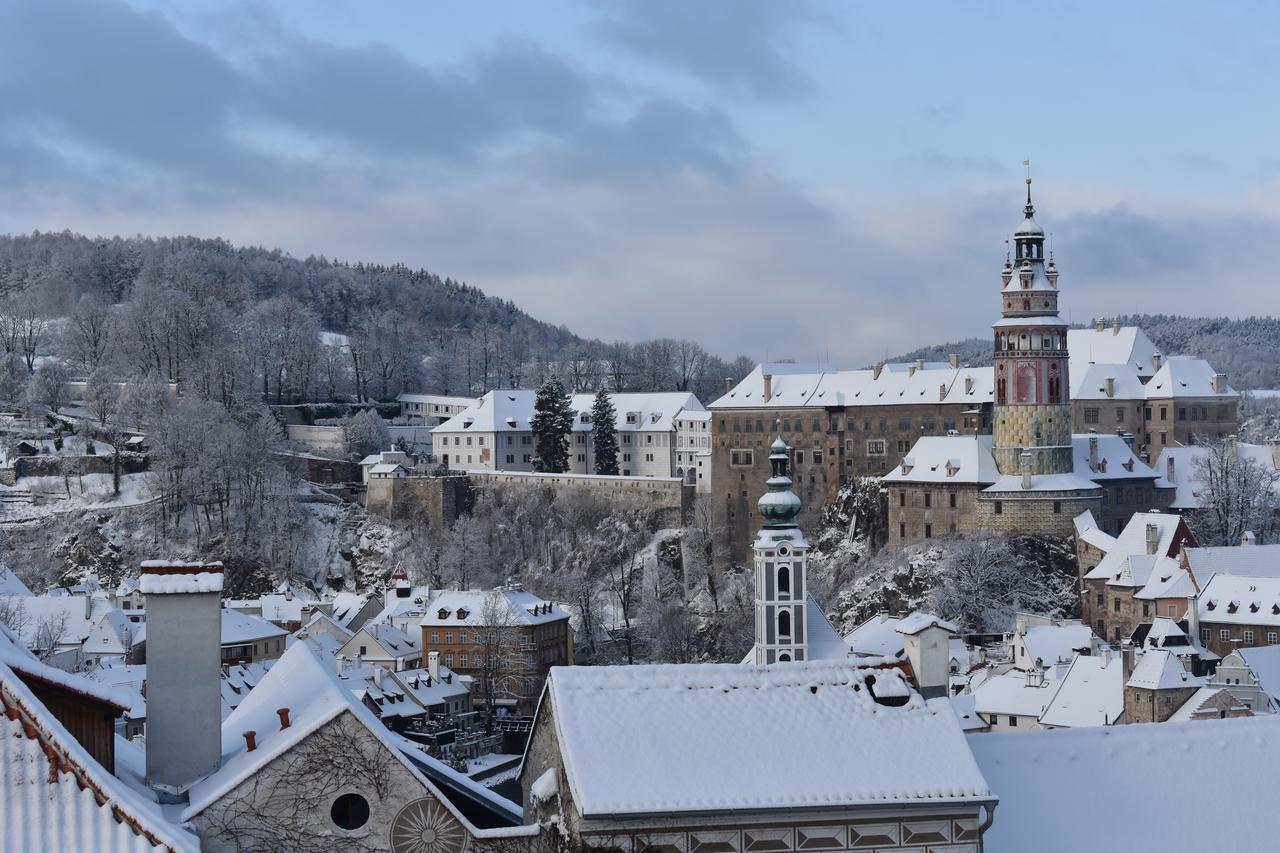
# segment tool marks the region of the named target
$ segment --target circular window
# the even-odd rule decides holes
[[[784,556],[788,555],[789,551],[788,547],[784,545],[779,547],[778,552],[779,556]]]
[[[331,807],[331,819],[339,828],[350,831],[358,829],[368,822],[370,814],[369,804],[367,800],[358,794],[348,793],[340,796],[333,803]]]

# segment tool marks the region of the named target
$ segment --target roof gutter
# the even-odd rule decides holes
[[[886,812],[939,810],[950,807],[971,805],[986,808],[987,816],[980,832],[991,825],[995,806],[1000,800],[996,797],[978,799],[972,798],[941,799],[930,801],[916,801],[893,803],[868,803],[849,805],[797,806],[763,809],[736,809],[732,808],[686,811],[582,813],[585,820],[609,820],[619,822],[637,821],[658,818],[668,819],[737,816],[745,812],[762,814],[779,811],[808,814],[843,811],[868,812]]]

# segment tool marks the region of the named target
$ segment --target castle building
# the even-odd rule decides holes
[[[766,484],[768,490],[760,499],[757,506],[763,524],[754,543],[755,563],[755,598],[756,620],[754,662],[758,664],[808,660],[808,627],[806,617],[807,587],[806,583],[807,543],[796,521],[801,508],[801,500],[792,489],[792,481],[788,472],[790,449],[779,436],[771,446],[770,461],[772,473]]]
[[[1076,517],[1087,511],[1108,530],[1118,531],[1134,510],[1169,507],[1175,489],[1136,455],[1131,437],[1073,433],[1067,324],[1059,316],[1058,271],[1051,252],[1045,253],[1045,233],[1035,220],[1029,178],[1023,219],[1014,233],[1014,245],[1001,273],[1001,317],[994,325],[992,435],[923,436],[882,481],[888,494],[889,543],[900,547],[941,535],[986,533],[1072,536]]]

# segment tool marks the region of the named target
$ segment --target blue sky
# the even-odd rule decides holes
[[[931,342],[984,333],[995,313],[1004,238],[1020,218],[1023,158],[1032,159],[1039,222],[1055,236],[1065,311],[1075,320],[1137,310],[1239,316],[1280,311],[1273,273],[1280,261],[1280,153],[1275,89],[1280,81],[1280,15],[1270,3],[866,3],[639,0],[449,4],[441,2],[213,2],[209,0],[15,0],[0,7],[0,231],[70,228],[94,234],[193,233],[326,256],[417,264],[514,300],[537,316],[601,338],[694,337],[722,354],[830,359],[852,366]]]

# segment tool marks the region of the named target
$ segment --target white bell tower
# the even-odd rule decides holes
[[[764,522],[754,542],[755,563],[756,613],[754,660],[758,665],[807,660],[807,639],[806,608],[807,588],[806,569],[808,545],[795,520],[801,508],[801,500],[791,489],[792,483],[788,473],[790,449],[779,436],[770,448],[771,476],[767,483],[768,490],[759,501],[758,510]]]

